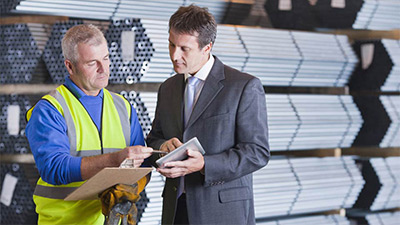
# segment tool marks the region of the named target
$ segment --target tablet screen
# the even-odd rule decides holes
[[[204,155],[205,151],[196,137],[194,137],[185,143],[181,146],[169,153],[163,157],[162,157],[156,161],[157,164],[160,168],[164,164],[171,161],[178,161],[185,160],[187,157],[187,150],[190,149],[196,151],[198,151]]]

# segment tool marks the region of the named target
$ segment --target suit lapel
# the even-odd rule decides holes
[[[171,95],[169,99],[171,100],[172,111],[171,120],[173,121],[175,120],[176,122],[170,124],[177,124],[179,132],[181,135],[183,132],[183,99],[185,83],[183,74],[177,74],[175,78],[176,85],[173,85],[173,88],[171,88]]]
[[[198,99],[195,105],[187,126],[186,129],[196,122],[197,120],[202,114],[222,89],[224,85],[219,81],[225,79],[224,70],[224,66],[218,58],[214,56],[215,60],[214,64],[206,80],[202,90]]]

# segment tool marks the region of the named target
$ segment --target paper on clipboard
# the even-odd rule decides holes
[[[152,171],[152,168],[128,168],[108,167],[110,168],[105,168],[85,182],[84,184],[67,196],[64,200],[68,201],[79,200],[94,200],[98,198],[98,194],[110,187],[120,183],[125,184],[131,185],[135,183],[140,179]]]
[[[187,158],[187,154],[186,150],[190,149],[191,150],[198,151],[202,154],[204,155],[205,151],[196,137],[194,137],[176,149],[156,161],[156,163],[160,168],[165,163],[172,161],[179,161],[183,160]]]

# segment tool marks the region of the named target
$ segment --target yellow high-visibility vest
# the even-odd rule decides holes
[[[63,85],[42,98],[48,101],[59,111],[66,121],[70,146],[70,155],[79,157],[86,156],[93,156],[118,151],[130,145],[130,123],[131,107],[128,101],[121,96],[104,89],[103,105],[101,123],[101,137],[96,126],[87,111],[76,97]],[[85,181],[79,182],[75,182],[64,185],[53,185],[46,182],[39,178],[34,194],[33,199],[36,205],[36,211],[39,215],[38,224],[95,224],[104,225],[104,217],[101,211],[101,204],[100,200],[90,200],[68,201],[63,200],[66,196],[83,184]],[[27,119],[29,122],[34,106],[27,113]],[[146,182],[145,176],[141,181],[142,191]]]

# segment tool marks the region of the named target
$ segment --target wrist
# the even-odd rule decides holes
[[[127,157],[127,155],[125,149],[123,149],[119,151],[114,153],[112,153],[111,152],[114,163],[115,166],[120,166],[120,165]]]
[[[202,163],[203,161],[203,165],[201,169],[200,168],[200,173],[203,175],[205,175],[205,162],[203,157]]]

